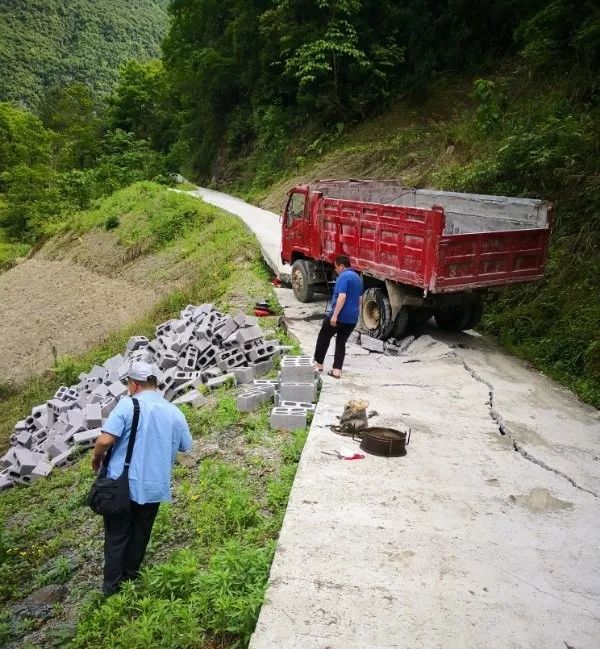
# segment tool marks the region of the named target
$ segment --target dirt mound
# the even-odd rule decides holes
[[[107,335],[139,317],[161,298],[161,292],[95,273],[66,261],[51,261],[33,258],[0,275],[0,381],[21,381],[31,374],[43,371],[53,364],[53,346],[58,354],[75,354],[84,352]]]

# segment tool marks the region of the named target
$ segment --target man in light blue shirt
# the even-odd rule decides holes
[[[178,451],[189,451],[193,443],[186,420],[179,409],[164,399],[156,389],[158,372],[150,363],[136,362],[131,365],[128,375],[128,388],[130,396],[138,400],[140,413],[129,470],[129,484],[131,504],[130,511],[116,515],[104,516],[105,540],[104,552],[105,556],[103,592],[108,595],[118,592],[122,580],[137,578],[160,503],[171,501],[171,469]],[[123,472],[126,454],[132,426],[134,409],[132,399],[124,397],[120,400],[104,424],[93,451],[92,464],[93,471],[98,471],[108,451],[112,449],[106,476],[115,480]]]

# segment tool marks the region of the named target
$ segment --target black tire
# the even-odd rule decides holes
[[[409,311],[406,307],[402,307],[395,317],[393,326],[391,336],[395,338],[402,338],[406,331],[408,327],[409,323]]]
[[[475,328],[481,320],[483,313],[483,302],[479,301],[471,304],[471,310],[469,318],[467,323],[464,329],[467,330]]]
[[[442,309],[434,309],[434,317],[437,324],[440,328],[448,331],[459,332],[465,329],[469,321],[471,314],[471,304],[462,304]]]
[[[298,260],[292,265],[291,276],[292,289],[297,300],[303,303],[308,303],[313,299],[314,293],[314,285],[309,283],[309,276],[307,262],[302,260]]]
[[[364,292],[361,316],[361,321],[363,330],[373,337],[382,340],[387,340],[393,328],[394,324],[390,302],[384,290],[380,288],[371,288]]]
[[[419,327],[424,326],[430,320],[433,315],[433,310],[430,308],[412,308],[409,312],[409,320],[412,325]]]

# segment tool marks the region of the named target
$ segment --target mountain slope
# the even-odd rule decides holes
[[[160,42],[167,28],[167,0],[132,0],[127,3],[111,0],[99,2],[88,0],[6,0],[0,4],[0,100],[12,100],[33,107],[38,107],[45,90],[50,87],[75,82],[85,82],[100,95],[109,90],[117,75],[119,65],[130,58],[147,59],[158,55]]]

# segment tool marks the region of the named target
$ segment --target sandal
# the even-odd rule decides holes
[[[327,373],[327,375],[339,380],[340,378],[341,380],[341,375],[337,375],[333,373],[333,370],[329,370]]]

